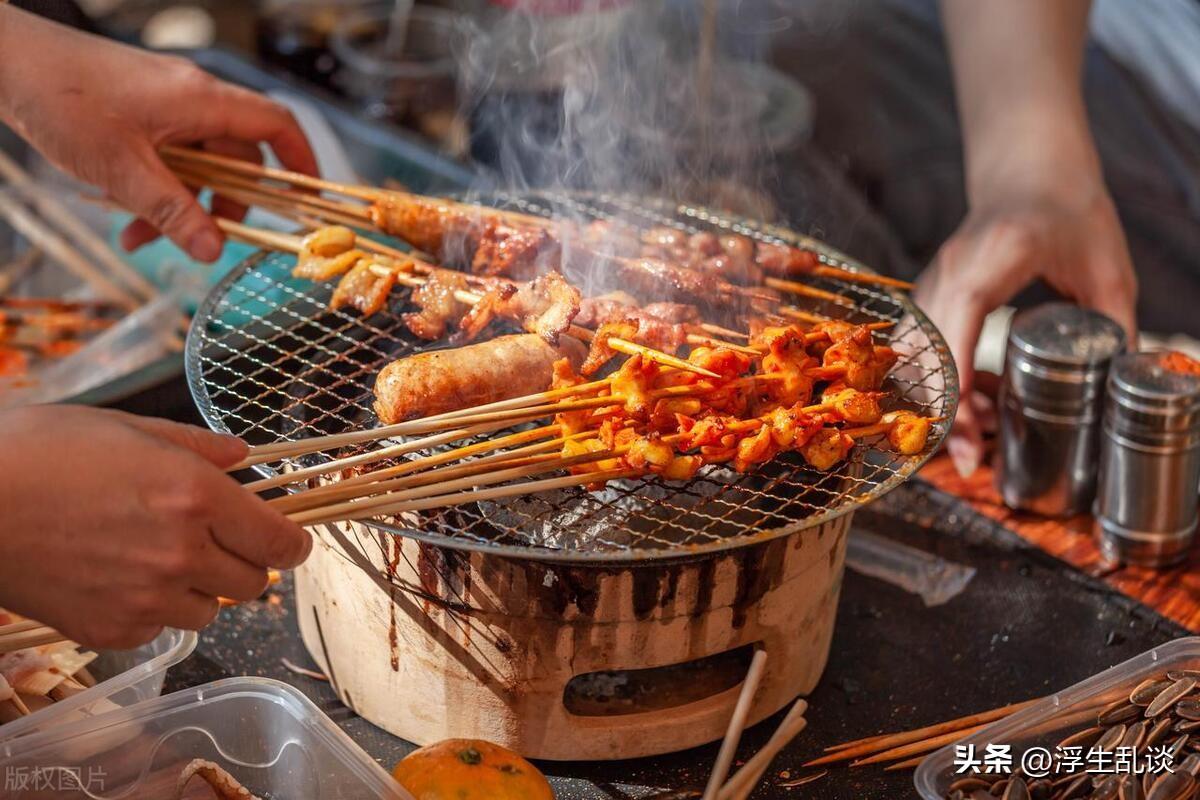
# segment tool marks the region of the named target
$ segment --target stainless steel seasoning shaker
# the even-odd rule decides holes
[[[1145,566],[1167,566],[1185,557],[1197,524],[1197,489],[1200,484],[1200,376],[1180,368],[1168,353],[1134,353],[1118,357],[1111,366],[1103,422],[1103,434],[1099,489],[1096,504],[1096,533],[1106,556]]]
[[[996,482],[1004,503],[1013,508],[1060,518],[1090,510],[1095,491],[1099,448],[1099,427],[1106,376],[1111,359],[1125,349],[1126,339],[1121,327],[1105,315],[1067,303],[1050,303],[1020,312],[1014,317],[1008,338],[999,407],[999,446],[996,459]]]

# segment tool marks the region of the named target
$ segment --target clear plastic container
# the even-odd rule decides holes
[[[1095,715],[1101,709],[1128,694],[1145,679],[1179,669],[1200,669],[1200,636],[1175,640],[1150,650],[1055,694],[1011,717],[998,721],[970,737],[937,751],[923,762],[915,774],[914,782],[920,796],[926,800],[943,800],[951,783],[963,775],[955,775],[955,746],[974,745],[976,754],[983,754],[986,744],[1011,745],[1015,768],[1020,762],[1020,754],[1032,747],[1048,748],[1050,752],[1069,734],[1095,724]]]
[[[161,696],[166,670],[187,658],[197,646],[197,633],[167,628],[150,642],[132,650],[97,651],[99,657],[87,667],[97,681],[96,685],[72,697],[55,703],[28,716],[0,726],[0,741],[45,730],[51,727],[116,710]]]
[[[283,800],[366,800],[376,798],[413,800],[391,777],[297,689],[277,681],[254,678],[231,678],[170,694],[100,717],[74,722],[16,740],[0,742],[0,780],[6,788],[3,797],[111,800],[136,797],[140,800],[175,800],[179,774],[190,761],[198,758],[215,762],[255,795]]]

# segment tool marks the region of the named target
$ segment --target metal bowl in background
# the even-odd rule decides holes
[[[413,124],[428,134],[431,116],[437,117],[435,123],[455,114],[456,108],[454,46],[462,29],[459,15],[449,11],[421,6],[412,8],[403,48],[399,53],[389,52],[387,40],[391,18],[391,7],[376,4],[353,11],[335,25],[329,39],[330,52],[339,65],[332,82],[367,118]]]

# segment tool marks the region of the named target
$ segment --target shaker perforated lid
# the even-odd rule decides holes
[[[1102,313],[1067,303],[1049,303],[1018,313],[1013,321],[1009,337],[1009,346],[1030,359],[1050,366],[1086,368],[1103,364],[1124,350],[1126,342],[1124,331],[1117,323]]]
[[[1180,431],[1200,429],[1200,364],[1179,353],[1169,352],[1144,352],[1124,354],[1115,359],[1110,369],[1108,388],[1110,413],[1120,421],[1161,431]]]
[[[1103,314],[1066,303],[1050,303],[1020,312],[1015,316],[1010,330],[1006,352],[1005,383],[1012,398],[1018,399],[1028,413],[1050,414],[1064,422],[1087,422],[1099,418],[1107,370],[1112,358],[1125,349],[1125,335],[1120,326]]]

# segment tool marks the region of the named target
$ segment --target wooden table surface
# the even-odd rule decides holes
[[[981,513],[1000,522],[1046,552],[1104,580],[1125,595],[1135,598],[1192,631],[1200,633],[1200,553],[1194,546],[1188,559],[1180,566],[1160,571],[1139,567],[1105,563],[1092,534],[1092,516],[1083,515],[1061,520],[1053,520],[1031,514],[1014,511],[1002,504],[994,482],[994,471],[986,465],[967,478],[960,477],[945,451],[930,461],[921,471],[921,477],[947,493],[963,498]]]

